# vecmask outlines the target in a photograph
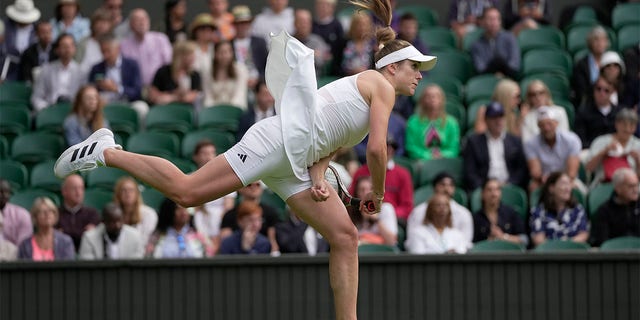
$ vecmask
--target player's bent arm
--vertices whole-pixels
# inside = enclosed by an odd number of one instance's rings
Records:
[[[308,170],[313,183],[315,184],[324,179],[326,170],[327,170],[330,162],[333,157],[337,151],[335,151],[330,154],[312,165]]]
[[[366,153],[367,162],[371,175],[373,187],[373,192],[381,197],[384,193],[387,159],[387,148],[386,144],[388,124],[389,119],[395,100],[395,91],[391,85],[382,77],[375,77],[374,83],[371,87],[370,98],[370,130]]]

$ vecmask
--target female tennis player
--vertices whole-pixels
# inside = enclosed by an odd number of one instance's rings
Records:
[[[322,234],[331,246],[329,269],[337,319],[356,319],[358,280],[357,231],[336,191],[323,179],[331,157],[339,147],[351,147],[359,143],[368,132],[367,163],[372,175],[373,191],[364,196],[361,206],[369,200],[375,203],[372,214],[380,211],[385,185],[387,124],[397,95],[412,95],[422,76],[420,72],[434,68],[436,57],[424,55],[407,42],[395,39],[395,32],[389,27],[377,29],[376,35],[380,48],[375,57],[376,69],[339,79],[317,90],[312,50],[284,32],[272,37],[266,72],[267,85],[276,101],[277,115],[258,122],[248,130],[240,142],[192,174],[186,175],[170,162],[161,158],[127,152],[115,144],[112,132],[101,128],[86,140],[67,149],[59,158],[54,169],[57,176],[63,177],[77,171],[89,170],[99,166],[120,168],[160,191],[183,207],[193,207],[223,196],[260,179],[282,198],[306,222]],[[371,11],[382,21],[390,23],[392,16],[389,0],[351,0],[352,4]]]

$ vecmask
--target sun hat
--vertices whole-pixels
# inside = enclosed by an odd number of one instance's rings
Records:
[[[234,23],[246,22],[250,22],[254,19],[253,18],[251,11],[249,7],[245,5],[236,5],[238,6],[234,6],[231,12],[234,18]]]
[[[8,17],[13,20],[19,23],[28,24],[34,23],[41,17],[41,13],[35,6],[32,0],[16,0],[14,4],[7,6],[5,12]]]
[[[202,13],[197,15],[191,23],[189,27],[189,33],[192,34],[197,28],[204,27],[210,27],[216,30],[217,26],[216,22],[214,18],[211,14],[207,13]]]

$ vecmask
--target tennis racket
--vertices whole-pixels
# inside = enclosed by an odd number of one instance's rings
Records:
[[[333,166],[329,165],[327,170],[325,173],[325,180],[337,191],[338,195],[346,207],[352,207],[359,208],[361,201],[361,199],[354,197],[349,193],[347,188],[343,183],[337,171]],[[364,203],[366,207],[369,212],[375,212],[375,206],[372,201],[368,201]]]

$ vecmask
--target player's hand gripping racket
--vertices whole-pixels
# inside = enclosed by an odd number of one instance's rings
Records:
[[[343,183],[337,171],[333,166],[329,165],[327,170],[325,174],[325,180],[336,190],[338,194],[345,206],[349,207],[350,206],[357,208],[359,208],[361,201],[361,199],[353,197],[348,191],[346,187]],[[371,213],[375,212],[375,205],[372,201],[368,201],[364,203],[366,208]]]

